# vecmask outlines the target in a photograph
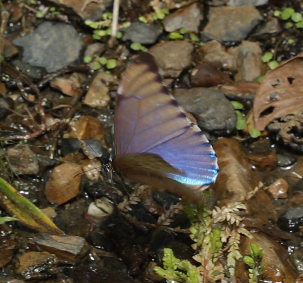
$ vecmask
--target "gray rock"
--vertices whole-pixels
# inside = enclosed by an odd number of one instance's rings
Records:
[[[246,5],[259,6],[268,4],[268,0],[229,0],[227,3],[228,6],[241,6]]]
[[[236,115],[233,107],[229,100],[225,97],[223,93],[212,89],[206,88],[202,88],[182,89],[175,89],[174,94],[179,104],[188,112],[192,112],[197,119],[199,127],[211,132],[224,133],[231,133],[235,129],[236,125]]]
[[[49,72],[54,72],[70,64],[78,59],[79,57],[82,46],[82,40],[78,33],[71,25],[60,23],[43,22],[45,23],[39,25],[37,29],[32,33],[26,36],[14,40],[14,44],[23,47],[23,54],[22,61],[23,61],[34,66],[43,67]]]
[[[151,44],[155,43],[157,39],[162,32],[162,29],[161,25],[157,24],[148,24],[140,22],[135,22],[131,24],[131,26],[125,29],[124,30],[125,33],[123,37],[124,40],[130,40],[133,42],[137,42],[143,44]]]
[[[259,12],[255,7],[251,6],[242,6],[238,7],[214,7],[210,8],[209,17],[209,21],[205,28],[202,35],[210,39],[215,39],[221,41],[240,41],[246,38],[249,33],[258,23],[262,18]]]
[[[203,18],[203,16],[201,10],[201,6],[197,3],[195,3],[182,9],[180,9],[166,17],[163,22],[165,30],[169,32],[175,31],[179,29],[184,28],[191,32],[198,32],[200,23]]]
[[[298,207],[293,207],[288,209],[283,215],[281,215],[278,221],[278,225],[279,225],[281,229],[291,232],[297,232],[299,231],[299,227],[303,225],[303,206],[296,206]]]
[[[168,41],[159,43],[153,46],[149,51],[155,58],[157,64],[163,72],[165,76],[178,77],[182,70],[190,65],[192,61],[192,57],[193,45],[187,41],[179,41]]]

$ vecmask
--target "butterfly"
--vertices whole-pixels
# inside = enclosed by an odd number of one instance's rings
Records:
[[[216,154],[208,140],[197,125],[193,124],[162,82],[156,63],[152,55],[148,53],[140,53],[128,67],[124,73],[118,89],[114,120],[114,135],[116,156],[113,162],[114,169],[124,177],[129,180],[174,192],[191,202],[199,202],[199,192],[215,181],[218,174],[218,167]]]

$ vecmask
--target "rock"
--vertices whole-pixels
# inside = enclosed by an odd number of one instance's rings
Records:
[[[124,32],[123,39],[126,40],[131,40],[132,42],[144,44],[151,44],[155,43],[157,39],[162,32],[162,28],[161,25],[157,24],[149,24],[141,22],[133,22],[128,28],[124,29],[125,34]]]
[[[224,73],[214,66],[214,64],[210,63],[201,63],[194,69],[193,70],[191,74],[191,80],[192,86],[197,87],[206,87],[215,86],[219,84],[232,84],[232,80],[228,75]]]
[[[41,252],[27,251],[17,257],[16,269],[16,273],[20,275],[27,280],[40,280],[48,278],[53,276],[57,274],[58,272],[57,264],[57,260],[56,256],[47,252]]]
[[[173,13],[168,15],[163,21],[163,24],[166,31],[169,32],[175,31],[184,28],[190,32],[195,32],[196,34],[199,30],[199,26],[201,21],[202,21],[203,17],[201,10],[201,6],[197,3],[194,3],[184,8],[180,9]]]
[[[59,90],[64,94],[68,95],[69,96],[80,96],[83,94],[84,90],[82,86],[85,79],[85,75],[78,73],[74,73],[66,75],[65,75],[61,77],[57,77],[50,82],[51,87],[55,88]]]
[[[36,154],[32,151],[28,145],[20,145],[22,144],[9,148],[7,151],[7,157],[12,170],[17,174],[32,175],[37,175],[39,171],[39,165],[38,160]]]
[[[95,181],[96,181],[102,178],[100,175],[101,168],[102,166],[100,161],[96,159],[92,159],[89,157],[90,159],[81,161],[82,170],[88,180]]]
[[[301,205],[302,206],[292,207],[290,208],[284,213],[279,217],[278,224],[281,229],[290,232],[298,232],[299,230],[299,226],[303,226],[303,206]]]
[[[109,103],[110,102],[109,89],[108,85],[116,81],[116,78],[110,74],[107,73],[102,70],[99,70],[97,74],[93,80],[85,97],[83,102],[91,107],[98,108],[102,108],[106,107]]]
[[[225,98],[224,94],[218,91],[206,88],[194,88],[190,89],[175,89],[174,94],[179,104],[187,111],[193,113],[198,120],[198,124],[201,128],[211,132],[230,133],[235,129],[236,125],[236,115],[233,107],[231,103]]]
[[[268,195],[264,190],[260,189],[249,198],[250,194],[256,190],[260,185],[261,178],[258,172],[252,169],[252,167],[248,160],[246,152],[240,142],[234,139],[228,138],[220,138],[213,145],[218,157],[219,173],[217,180],[212,188],[216,198],[220,207],[226,205],[237,202],[245,203],[247,207],[247,213],[245,221],[249,222],[253,221],[253,227],[263,227],[263,225],[269,225],[272,221],[276,221],[277,216],[273,206],[272,201]]]
[[[43,251],[48,252],[56,256],[60,261],[67,262],[70,264],[75,264],[79,262],[88,252],[88,245],[84,238],[76,236],[64,235],[52,235],[44,233],[40,234],[34,236],[30,241],[29,245]]]
[[[23,37],[15,39],[13,44],[23,47],[23,52],[22,61],[31,65],[45,68],[49,72],[54,72],[72,63],[78,59],[82,48],[82,41],[80,35],[71,25],[60,23],[44,22],[32,33]]]
[[[9,263],[12,259],[18,247],[18,243],[15,236],[12,231],[9,227],[5,225],[1,225],[0,228],[0,247],[1,251],[0,256],[0,267],[2,268]]]
[[[246,5],[257,6],[266,5],[268,4],[268,0],[228,0],[227,5],[230,6],[241,6]]]
[[[112,1],[110,0],[88,0],[84,1],[62,0],[51,0],[51,2],[53,2],[58,5],[58,4],[66,6],[68,8],[72,8],[78,15],[84,19],[97,20],[101,20],[102,16],[106,9],[107,8],[111,5],[112,5]]]
[[[232,54],[228,53],[225,47],[219,42],[215,40],[213,40],[208,42],[200,48],[200,52],[202,53],[203,57],[203,61],[206,62],[212,63],[217,66],[227,70],[236,71],[237,69],[237,62],[236,57]]]
[[[72,131],[66,134],[65,134],[64,138],[76,138],[81,140],[90,139],[94,139],[99,140],[103,145],[104,143],[104,136],[105,132],[104,127],[100,120],[95,117],[87,115],[82,115],[78,120],[74,121],[72,121],[70,125]]]
[[[225,94],[225,96],[231,100],[241,101],[246,104],[251,105],[252,105],[257,90],[259,86],[259,84],[255,82],[237,82],[232,85],[228,85],[218,86],[217,89],[223,93]]]
[[[46,73],[45,68],[43,67],[33,66],[25,62],[18,60],[11,61],[15,67],[23,73],[27,75],[31,78],[36,80],[40,80]]]
[[[297,160],[298,159],[294,156],[292,156],[286,153],[280,154],[279,153],[277,154],[278,160],[278,166],[283,167],[288,167],[294,164]]]
[[[237,81],[254,81],[263,74],[264,67],[264,63],[262,61],[263,52],[258,42],[243,41],[238,47],[229,49],[230,52],[235,54],[235,56],[237,59],[237,68],[238,72],[235,77]]]
[[[240,41],[246,38],[251,30],[255,27],[262,18],[260,14],[256,8],[252,6],[242,6],[238,7],[211,7],[209,13],[209,20],[206,26],[203,31],[203,35],[211,39],[215,39],[221,41]]]
[[[266,34],[270,34],[277,33],[281,31],[281,26],[280,28],[279,20],[277,18],[273,18],[269,20],[254,33],[254,36],[261,36]]]
[[[266,152],[265,152],[257,154],[248,154],[247,156],[250,162],[260,170],[263,171],[270,171],[276,168],[277,166],[277,156],[276,152],[268,151]]]
[[[281,282],[288,283],[299,282],[296,279],[298,274],[291,262],[290,257],[285,247],[269,237],[261,233],[253,233],[251,238],[243,237],[240,245],[240,250],[241,254],[246,256],[250,254],[250,248],[252,244],[256,244],[262,248],[263,252],[261,263],[263,265],[262,280],[264,282]],[[241,282],[249,282],[249,278],[248,269],[242,261],[238,261],[236,269],[236,278]]]
[[[64,156],[70,153],[79,152],[80,150],[84,150],[82,142],[85,143],[85,151],[87,150],[88,151],[84,153],[88,156],[90,156],[94,158],[96,157],[98,158],[108,156],[108,152],[106,150],[102,145],[99,140],[90,139],[82,140],[77,139],[73,138],[69,138],[67,139],[62,139],[61,146],[61,151],[63,156]]]
[[[186,41],[167,41],[156,44],[148,51],[154,56],[158,66],[163,70],[165,76],[178,77],[185,67],[189,67],[192,61],[192,56],[191,54],[194,48],[192,44]]]
[[[88,56],[91,57],[99,57],[106,49],[106,48],[105,44],[99,43],[98,41],[87,46],[86,51],[85,49],[84,57]]]
[[[273,198],[278,199],[288,198],[287,197],[289,188],[289,184],[288,183],[285,179],[281,178],[279,178],[267,188]]]
[[[48,201],[59,205],[64,203],[70,200],[78,195],[80,191],[81,174],[82,170],[80,165],[71,163],[64,163],[54,168],[51,174],[50,178],[46,184],[45,190],[45,194]]]
[[[106,219],[113,213],[114,209],[113,203],[107,198],[103,197],[103,198],[98,199],[94,202],[91,203],[88,208],[87,214],[92,217],[95,221],[95,223],[101,224],[99,223],[103,222]]]
[[[4,119],[9,113],[11,113],[10,109],[13,109],[14,103],[12,99],[8,97],[6,97],[0,96],[0,119]]]

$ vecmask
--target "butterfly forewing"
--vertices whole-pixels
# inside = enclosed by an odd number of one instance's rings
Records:
[[[118,94],[115,117],[115,135],[116,151],[117,157],[125,156],[135,154],[156,154],[177,170],[168,170],[168,172],[160,172],[161,169],[154,168],[152,175],[166,176],[168,178],[186,185],[195,185],[200,186],[214,182],[218,173],[217,159],[214,151],[206,137],[197,126],[192,124],[165,87],[162,84],[160,76],[153,58],[150,54],[144,53],[138,56],[125,72],[118,90]]]

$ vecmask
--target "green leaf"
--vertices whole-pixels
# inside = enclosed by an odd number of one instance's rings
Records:
[[[112,69],[116,68],[117,64],[117,60],[115,59],[108,59],[106,64],[106,68],[108,69]]]
[[[262,61],[266,63],[272,60],[272,59],[274,55],[272,52],[266,52],[262,57]]]
[[[92,59],[94,59],[90,56],[85,56],[83,60],[85,62],[83,63],[88,63],[92,62]]]
[[[163,265],[165,269],[174,269],[174,271],[177,267],[177,264],[181,261],[175,257],[173,252],[172,249],[168,248],[164,248]]]
[[[184,35],[184,34],[188,33],[188,30],[185,28],[181,28],[179,31],[180,33]]]
[[[281,15],[281,19],[283,20],[287,20],[291,18],[295,11],[293,8],[284,8],[286,9],[282,10]]]
[[[285,25],[285,28],[289,29],[287,28],[291,28],[295,25],[291,22],[287,22]]]
[[[146,47],[145,48],[142,44],[135,42],[133,43],[132,43],[130,47],[132,50],[139,51],[145,51],[147,50]]]
[[[12,217],[0,217],[0,225],[1,225],[7,222],[14,221],[18,221],[18,218]]]
[[[196,34],[192,33],[190,33],[190,40],[194,42],[199,42],[200,40],[200,39]]]
[[[303,21],[299,21],[301,22],[298,22],[295,24],[296,28],[303,28]]]
[[[272,70],[278,67],[279,65],[280,64],[276,61],[272,61],[268,63],[268,67]]]
[[[98,57],[94,60],[96,61],[102,65],[106,65],[107,63],[107,59],[104,57]]]
[[[4,180],[5,179],[0,178],[0,201],[2,205],[10,214],[15,216],[24,224],[38,231],[59,234],[64,234],[52,221],[49,217],[45,215],[42,211],[26,198],[20,194],[17,190]]]
[[[235,110],[240,110],[244,109],[244,105],[241,103],[237,101],[231,101],[231,103],[233,106]]]
[[[147,23],[147,18],[145,16],[141,16],[137,19],[140,21],[144,23]]]
[[[263,250],[261,246],[255,243],[252,243],[250,246],[250,252],[253,257],[253,258],[258,259],[262,258],[263,254]]]
[[[256,138],[260,136],[261,134],[261,132],[255,128],[253,127],[249,127],[248,129],[249,133],[252,138]]]
[[[279,10],[275,10],[274,12],[274,16],[279,17],[281,16],[281,11]]]
[[[245,129],[247,124],[246,125],[245,115],[241,112],[237,110],[236,109],[237,121],[236,126],[237,130],[241,130]]]
[[[302,21],[302,15],[300,13],[296,12],[292,14],[291,17],[292,21],[297,22],[295,23]]]
[[[169,38],[172,39],[176,40],[177,39],[183,39],[183,35],[181,33],[177,32],[172,32],[169,34]]]
[[[250,256],[244,256],[243,259],[245,263],[246,264],[250,267],[253,268],[255,266],[255,262],[254,259]]]

